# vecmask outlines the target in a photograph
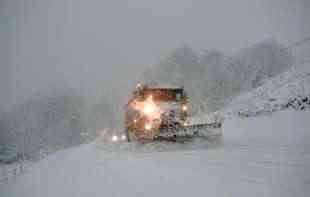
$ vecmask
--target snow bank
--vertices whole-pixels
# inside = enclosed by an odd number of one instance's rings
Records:
[[[202,146],[196,149],[177,151],[168,148],[161,152],[156,151],[158,145],[150,144],[146,146],[131,144],[120,144],[111,149],[105,147],[105,145],[89,144],[81,147],[60,152],[46,158],[34,166],[31,171],[21,177],[13,184],[8,185],[0,189],[1,196],[10,197],[67,197],[72,196],[77,197],[128,196],[176,196],[180,197],[197,196],[285,196],[307,197],[310,192],[310,175],[309,171],[310,161],[310,144],[309,140],[310,134],[310,112],[284,111],[269,117],[265,116],[245,119],[233,118],[224,122],[224,136],[222,145],[216,147]]]

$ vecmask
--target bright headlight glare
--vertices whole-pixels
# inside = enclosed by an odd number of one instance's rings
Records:
[[[152,129],[152,125],[150,123],[146,123],[148,124],[145,124],[145,129],[147,130],[151,130]]]
[[[187,111],[188,109],[187,105],[182,105],[182,109],[183,111]]]
[[[126,136],[124,135],[122,135],[121,138],[121,140],[124,140],[122,141],[126,140]]]
[[[112,141],[115,142],[119,141],[118,140],[118,136],[114,135],[112,137]]]
[[[143,108],[143,113],[147,115],[149,115],[153,114],[156,110],[156,106],[152,104],[148,104],[144,106],[146,107]]]

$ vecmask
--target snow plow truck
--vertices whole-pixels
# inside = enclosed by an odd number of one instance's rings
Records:
[[[194,137],[207,137],[221,134],[221,122],[217,122],[200,124],[191,124],[189,120],[189,114],[188,97],[183,87],[150,86],[138,84],[131,97],[125,107],[125,131],[127,140],[130,141],[146,142],[155,141],[185,141],[193,138]]]

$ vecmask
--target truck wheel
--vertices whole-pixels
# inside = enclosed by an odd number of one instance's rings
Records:
[[[137,138],[133,131],[126,129],[126,133],[127,139],[128,142],[137,141]]]
[[[126,137],[128,142],[132,141],[131,140],[129,133],[129,130],[127,128],[125,132],[126,133]]]

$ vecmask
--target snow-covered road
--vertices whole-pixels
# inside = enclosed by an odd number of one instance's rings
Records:
[[[246,119],[227,119],[224,124],[222,141],[204,143],[200,142],[185,145],[175,144],[153,144],[145,145],[125,144],[112,146],[93,143],[57,153],[39,162],[27,173],[22,176],[14,183],[0,188],[0,197],[67,197],[138,196],[176,196],[180,197],[197,196],[229,196],[233,197],[244,196],[284,196],[305,197],[310,195],[310,112],[283,111],[270,116],[255,117]]]

